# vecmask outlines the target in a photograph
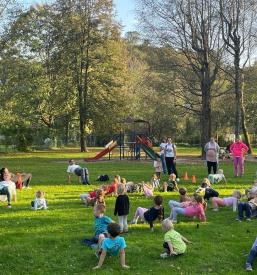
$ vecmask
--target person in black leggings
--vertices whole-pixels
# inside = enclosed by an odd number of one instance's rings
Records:
[[[167,141],[167,143],[165,147],[165,158],[167,169],[169,175],[173,173],[175,174],[178,179],[178,173],[176,167],[176,148],[174,144],[172,144],[172,142],[171,138],[168,138]]]

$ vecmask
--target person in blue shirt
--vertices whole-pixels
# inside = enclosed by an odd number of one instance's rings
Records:
[[[111,223],[107,226],[108,234],[108,238],[105,238],[102,242],[101,249],[101,253],[99,259],[98,265],[92,269],[97,269],[101,268],[104,262],[106,255],[112,256],[116,256],[120,255],[120,263],[123,269],[124,268],[128,268],[130,267],[126,265],[125,260],[125,253],[126,243],[124,238],[119,236],[119,235],[121,231],[119,224],[115,223]]]
[[[106,210],[105,205],[101,204],[94,206],[95,225],[95,234],[94,239],[95,243],[99,243],[98,244],[99,249],[104,238],[108,236],[108,232],[107,227],[110,223],[113,223],[113,220],[109,217],[104,215],[105,211]]]

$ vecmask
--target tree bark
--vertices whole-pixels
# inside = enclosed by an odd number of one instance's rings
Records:
[[[78,96],[79,102],[79,111],[80,129],[80,148],[81,152],[85,152],[86,151],[85,140],[85,125],[84,106],[84,102],[82,94],[82,89],[81,85],[78,86],[78,90],[79,98]]]
[[[234,86],[235,92],[235,138],[239,138],[240,134],[240,130],[241,126],[240,119],[241,94],[241,82],[240,55],[240,48],[235,50],[234,66],[235,72]]]

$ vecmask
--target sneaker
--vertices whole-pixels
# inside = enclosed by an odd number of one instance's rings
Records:
[[[172,223],[177,223],[177,220],[172,220]]]
[[[213,211],[218,212],[218,208],[213,208]]]
[[[243,221],[239,218],[236,218],[236,221],[241,222]]]
[[[249,218],[246,219],[247,222],[251,222],[251,219]]]
[[[153,227],[150,229],[152,233],[153,231],[154,233],[154,228]]]
[[[165,252],[165,253],[160,254],[160,257],[163,258],[168,258],[169,257],[168,253]]]
[[[133,220],[129,223],[132,224],[137,224],[136,221]]]
[[[8,207],[9,209],[13,207],[11,205],[7,205],[7,209]]]
[[[253,271],[251,264],[247,263],[246,262],[246,266],[245,270],[248,271]]]

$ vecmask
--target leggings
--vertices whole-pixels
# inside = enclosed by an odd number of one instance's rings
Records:
[[[0,189],[0,195],[6,195],[7,197],[8,205],[12,204],[11,203],[11,195],[9,190],[8,187],[2,187],[4,188]]]
[[[173,173],[175,174],[178,179],[178,174],[176,169],[176,165],[174,161],[174,157],[166,157],[165,159],[168,173],[169,175]]]
[[[178,208],[183,208],[183,204],[177,201],[171,200],[170,200],[168,204],[171,210],[170,215],[170,219],[174,218],[173,217],[173,208],[177,207]]]
[[[207,161],[208,174],[211,174],[212,168],[213,170],[213,174],[216,174],[217,170],[217,162],[213,162]]]
[[[128,229],[127,219],[127,215],[122,215],[124,216],[118,216],[118,222],[120,226],[121,231],[125,231],[125,233]]]
[[[237,176],[238,176],[238,167],[239,165],[240,173],[241,177],[244,173],[244,158],[242,157],[234,157],[233,163],[234,165],[234,175]]]
[[[183,208],[178,207],[174,207],[172,210],[172,212],[173,220],[177,220],[177,214],[180,214],[185,216],[185,209]]]

